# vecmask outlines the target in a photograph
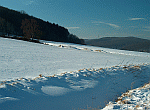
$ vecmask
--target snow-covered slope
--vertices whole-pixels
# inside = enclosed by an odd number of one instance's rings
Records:
[[[72,45],[66,44],[66,48],[59,48],[55,45],[57,44],[58,46],[63,44],[56,43],[52,43],[53,46],[36,44],[34,43],[27,42],[16,40],[0,38],[0,69],[3,74],[1,74],[0,80],[5,80],[14,79],[22,77],[29,78],[33,77],[37,77],[39,74],[46,75],[61,74],[59,73],[73,71],[85,68],[100,68],[113,66],[120,65],[136,64],[145,63],[150,63],[149,59],[150,55],[149,53],[143,53],[135,52],[123,51],[94,47],[84,46]],[[90,51],[92,50],[96,50],[96,52],[94,51]],[[98,52],[101,51],[103,52]]]
[[[150,108],[150,83],[148,84],[146,84],[142,87],[131,90],[130,90],[127,92],[122,94],[122,96],[118,98],[119,99],[115,102],[109,102],[109,104],[102,110],[110,110],[114,109],[127,110],[149,110]]]
[[[31,43],[29,42],[0,38],[0,79],[0,108],[3,110],[9,109],[18,110],[22,109],[23,110],[44,110],[68,110],[81,108],[82,109],[87,107],[87,105],[92,107],[103,108],[110,100],[112,101],[116,99],[121,93],[129,89],[138,87],[148,82],[150,78],[150,67],[149,62],[150,54],[148,53],[133,52],[129,51],[118,50],[96,47],[73,44],[51,42],[41,41],[48,45]]]

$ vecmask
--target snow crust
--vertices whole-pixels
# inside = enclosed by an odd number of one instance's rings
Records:
[[[75,110],[87,108],[87,106],[94,108],[103,109],[127,109],[129,105],[116,102],[118,96],[121,96],[121,93],[125,93],[127,90],[134,89],[129,92],[130,97],[122,97],[122,101],[127,100],[131,103],[129,108],[135,108],[138,104],[140,109],[140,107],[145,107],[144,104],[150,101],[149,98],[149,86],[145,89],[143,88],[137,91],[136,92],[136,88],[143,85],[149,81],[150,77],[150,54],[148,53],[126,51],[81,45],[65,43],[54,42],[46,41],[40,41],[47,45],[37,44],[28,42],[15,40],[10,39],[0,38],[0,94],[0,109],[5,110],[42,110],[43,108],[46,110],[68,110],[75,109]],[[150,107],[147,103],[146,107]],[[109,105],[105,107],[106,103]],[[140,102],[142,104],[144,105],[139,105]],[[109,100],[111,102],[108,104]]]

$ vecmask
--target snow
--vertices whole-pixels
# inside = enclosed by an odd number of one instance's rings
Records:
[[[123,94],[122,95],[122,96],[118,98],[117,102],[109,102],[109,104],[104,108],[102,109],[105,110],[109,110],[116,109],[125,110],[129,109],[134,110],[146,110],[150,109],[150,83],[148,84],[145,85],[145,86],[131,90],[130,90],[127,92]]]
[[[4,38],[0,38],[0,81],[0,110],[10,110],[8,109],[15,110],[50,110],[71,110],[86,109],[88,106],[92,108],[97,108],[106,110],[109,109],[119,109],[136,108],[145,107],[144,104],[149,102],[149,86],[143,86],[146,88],[139,89],[134,89],[143,85],[149,81],[150,77],[150,53],[134,52],[130,51],[109,49],[105,48],[82,45],[67,43],[54,42],[48,41],[40,41],[45,44],[39,44],[28,42]],[[121,102],[115,102],[115,101],[119,95],[123,99],[120,101],[127,100],[130,102],[130,106]],[[130,97],[123,97],[120,93],[124,93],[129,90]],[[147,103],[146,107],[150,107]],[[104,105],[109,104],[106,106]]]
[[[63,95],[70,91],[71,90],[63,87],[53,86],[42,86],[41,91],[42,89],[42,92],[51,96],[58,96]]]

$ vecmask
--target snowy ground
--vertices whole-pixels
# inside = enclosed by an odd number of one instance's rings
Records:
[[[122,94],[122,96],[118,98],[119,99],[115,102],[109,102],[109,104],[102,110],[110,110],[114,109],[127,110],[149,110],[150,108],[150,83],[148,84],[147,84],[142,87],[131,90],[130,90],[127,92]]]
[[[19,109],[26,110],[67,110],[76,109],[74,110],[83,109],[88,107],[97,108],[103,108],[110,100],[114,104],[119,102],[114,102],[117,98],[122,92],[126,92],[127,90],[136,88],[143,85],[149,81],[150,81],[150,54],[148,53],[126,51],[122,50],[118,50],[96,47],[79,45],[75,44],[50,42],[43,41],[46,45],[10,39],[0,38],[0,80],[0,109],[3,110],[21,110]],[[108,104],[112,106],[105,106],[111,109],[117,107],[123,108],[123,105],[118,106],[110,104]]]

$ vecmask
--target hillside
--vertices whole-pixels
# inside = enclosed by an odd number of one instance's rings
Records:
[[[47,22],[49,21],[43,21],[42,19],[34,17],[29,15],[24,11],[17,11],[0,6],[0,35],[10,35],[23,36],[29,39],[30,38],[32,37],[45,40],[55,41],[64,42],[81,43],[81,40],[76,36],[69,33],[68,29],[67,29],[63,27],[58,25],[58,24]]]
[[[126,50],[135,51],[146,52],[150,52],[150,40],[143,39],[134,37],[106,37],[98,39],[85,40],[85,44],[89,45],[102,47],[116,49]]]

